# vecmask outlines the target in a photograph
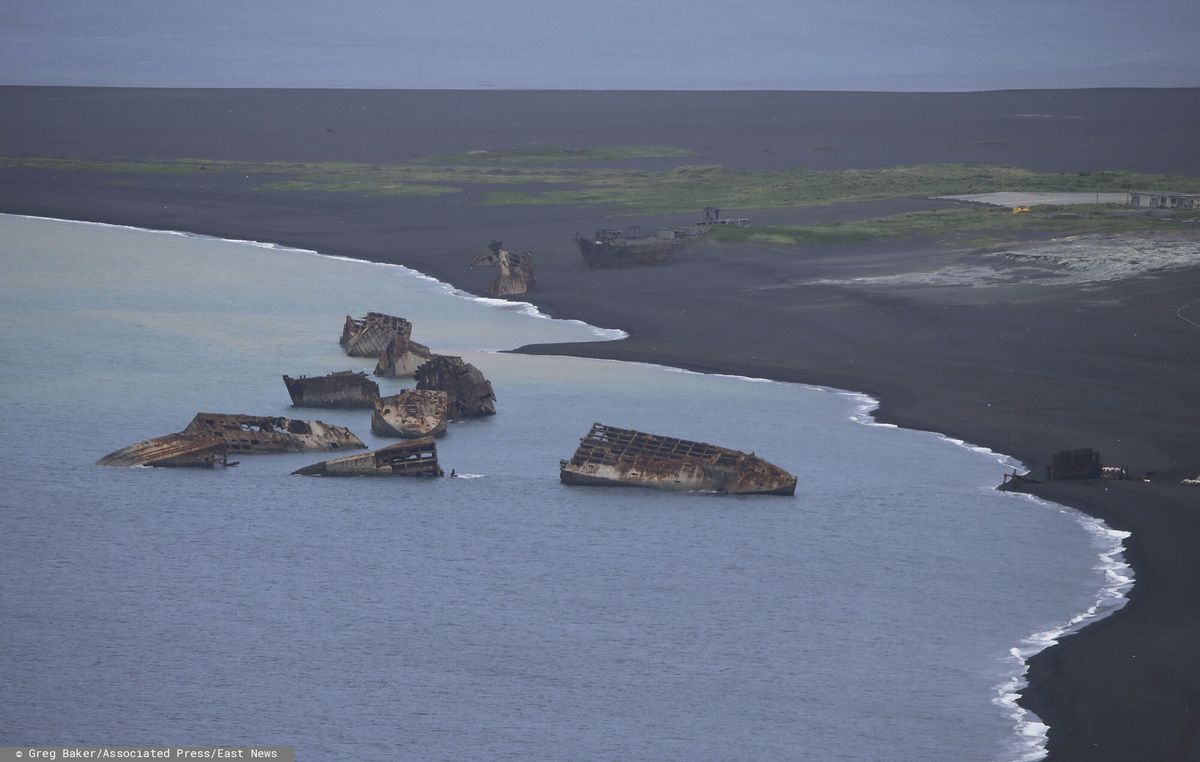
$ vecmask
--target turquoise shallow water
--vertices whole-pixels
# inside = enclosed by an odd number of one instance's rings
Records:
[[[996,458],[927,434],[863,424],[864,399],[826,390],[601,361],[495,353],[528,343],[595,339],[596,330],[465,297],[405,270],[235,242],[0,216],[0,423],[5,433],[0,469],[0,564],[4,612],[0,632],[0,743],[294,744],[302,758],[413,759],[1013,759],[1036,752],[1036,727],[999,700],[1021,667],[1011,651],[1097,604],[1100,589],[1120,582],[1098,559],[1114,538],[1071,512],[993,491],[1006,467]],[[209,472],[94,467],[97,457],[133,441],[177,430],[199,410],[317,418],[350,426],[372,446],[367,413],[291,409],[280,375],[374,366],[342,355],[336,341],[344,315],[371,309],[408,316],[417,339],[477,364],[497,388],[498,416],[454,425],[438,446],[443,465],[475,478],[426,481],[304,479],[288,473],[319,458],[307,455],[245,457],[240,468]],[[755,451],[800,476],[796,498],[750,498],[563,487],[556,469],[594,420]],[[412,382],[381,381],[386,394]]]

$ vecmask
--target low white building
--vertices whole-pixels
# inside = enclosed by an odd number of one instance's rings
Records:
[[[1200,194],[1167,193],[1139,191],[1130,193],[1130,204],[1142,208],[1181,209],[1195,209],[1200,208]]]

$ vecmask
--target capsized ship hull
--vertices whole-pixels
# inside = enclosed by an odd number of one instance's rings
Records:
[[[794,495],[798,478],[755,455],[704,443],[656,435],[595,423],[571,459],[560,461],[560,479],[564,484],[594,486],[636,486],[669,490],[748,494]]]

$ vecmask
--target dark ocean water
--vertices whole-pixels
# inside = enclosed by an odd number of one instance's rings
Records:
[[[1121,1],[965,3],[942,0],[862,0],[852,3],[752,1],[736,5],[710,0],[640,2],[636,0],[580,1],[508,0],[496,3],[293,0],[287,3],[247,3],[236,0],[178,3],[144,0],[98,3],[87,0],[12,0],[0,8],[0,83],[189,87],[328,87],[453,89],[761,89],[918,91],[1147,86],[1195,86],[1200,84],[1200,63],[1195,55],[1195,33],[1200,27],[1200,6],[1192,2],[1166,2],[1151,7]]]
[[[293,744],[301,759],[1034,759],[1040,726],[1004,701],[1022,670],[1020,658],[1082,612],[1120,605],[1119,537],[1067,510],[996,492],[1003,459],[931,435],[866,424],[867,400],[847,393],[611,362],[494,353],[526,343],[593,339],[597,330],[470,298],[400,269],[212,239],[0,216],[0,424],[4,431],[0,480],[0,743]],[[211,471],[101,468],[91,464],[108,450],[180,428],[199,410],[310,417],[349,425],[374,447],[365,412],[292,410],[279,375],[373,366],[342,355],[336,341],[344,315],[372,309],[408,316],[435,351],[462,353],[492,380],[500,400],[495,418],[454,425],[438,447],[443,464],[470,479],[305,479],[288,473],[319,458],[307,455],[245,457],[239,468]],[[800,475],[796,498],[746,498],[564,487],[555,469],[594,420],[751,450]],[[383,380],[385,394],[406,384]]]

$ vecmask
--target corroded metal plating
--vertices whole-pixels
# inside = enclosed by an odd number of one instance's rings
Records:
[[[405,390],[399,394],[375,400],[371,423],[372,432],[379,436],[409,438],[444,435],[446,428],[449,397],[446,392],[434,390]]]
[[[628,485],[673,490],[711,491],[720,493],[794,495],[797,478],[778,467],[754,455],[705,443],[649,434],[595,423],[570,460],[560,461],[560,478],[565,484],[603,486]]]
[[[340,343],[347,355],[359,357],[380,357],[394,334],[400,333],[407,337],[411,335],[412,327],[411,323],[403,318],[370,311],[364,318],[356,319],[347,314],[343,327]]]
[[[422,438],[400,443],[371,452],[352,455],[320,462],[297,470],[292,474],[315,476],[398,476],[439,477],[444,475],[438,462],[436,444],[432,438]]]

